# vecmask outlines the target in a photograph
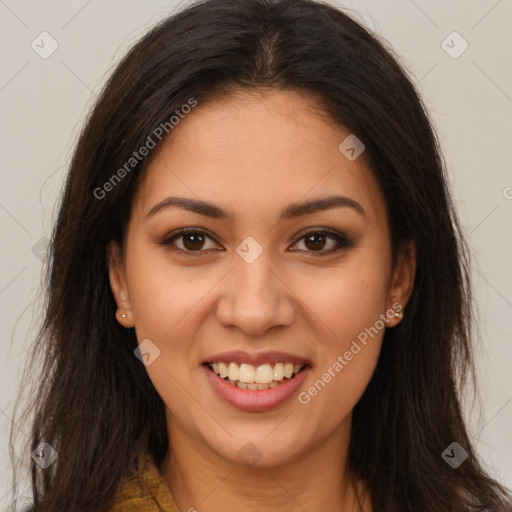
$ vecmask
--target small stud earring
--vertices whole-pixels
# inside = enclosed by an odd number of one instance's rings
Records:
[[[401,312],[396,312],[394,316],[396,317],[394,318],[401,319],[403,317],[403,313]]]
[[[122,318],[126,318],[126,314],[124,313],[122,313],[121,316]]]

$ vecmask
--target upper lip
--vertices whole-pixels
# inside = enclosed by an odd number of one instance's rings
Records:
[[[270,351],[258,353],[250,353],[242,351],[230,351],[217,354],[207,358],[203,362],[203,364],[218,362],[233,362],[250,364],[256,366],[262,365],[266,363],[279,363],[310,364],[307,359],[290,353],[275,351]]]

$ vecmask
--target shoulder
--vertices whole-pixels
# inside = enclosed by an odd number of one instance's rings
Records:
[[[136,467],[132,468],[130,475],[126,478],[116,496],[114,505],[110,512],[179,512],[177,507],[165,482],[159,472],[150,454],[142,453],[139,458]]]

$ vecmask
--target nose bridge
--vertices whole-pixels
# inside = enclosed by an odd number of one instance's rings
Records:
[[[249,240],[246,245],[243,241],[237,249],[238,254],[234,255],[234,263],[232,271],[228,274],[223,296],[217,310],[217,319],[224,325],[234,325],[249,334],[257,335],[272,327],[279,325],[288,325],[293,319],[294,310],[287,289],[276,275],[278,273],[270,250],[256,247],[253,241]]]

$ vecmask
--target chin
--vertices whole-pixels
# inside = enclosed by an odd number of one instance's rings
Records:
[[[277,433],[272,433],[263,435],[259,434],[252,436],[246,434],[238,436],[234,435],[225,443],[213,442],[210,446],[212,450],[219,456],[235,465],[245,468],[264,469],[274,468],[291,463],[299,457],[304,448],[304,436],[297,433],[297,436],[293,436],[286,432]]]

